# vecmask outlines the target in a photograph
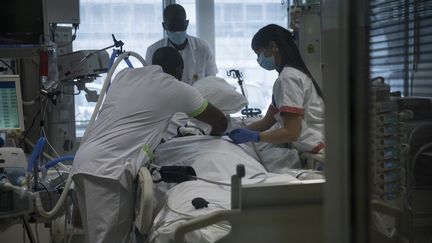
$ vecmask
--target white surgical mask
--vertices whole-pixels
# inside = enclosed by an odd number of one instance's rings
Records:
[[[179,32],[166,31],[167,33],[168,38],[172,43],[176,45],[180,45],[184,43],[186,39],[187,35],[186,36],[186,31],[177,31]]]
[[[274,70],[276,68],[275,63],[274,56],[267,57],[261,52],[258,57],[257,60],[258,64],[263,68],[270,71],[270,70]]]

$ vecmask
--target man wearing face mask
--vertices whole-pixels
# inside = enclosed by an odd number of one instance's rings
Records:
[[[163,12],[163,18],[164,22],[162,24],[167,36],[153,44],[147,48],[146,57],[147,63],[151,64],[152,56],[156,49],[165,46],[172,46],[176,48],[181,55],[184,62],[184,69],[182,79],[181,81],[185,82],[191,85],[196,81],[207,76],[214,76],[218,71],[213,53],[208,43],[207,42],[196,37],[191,36],[186,33],[189,21],[186,18],[186,14],[185,10],[181,5],[175,4],[171,4],[166,7]]]

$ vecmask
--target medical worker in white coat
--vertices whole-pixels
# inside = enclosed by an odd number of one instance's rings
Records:
[[[147,63],[151,63],[151,58],[155,50],[164,46],[174,46],[180,53],[184,62],[184,69],[182,81],[192,85],[196,81],[204,77],[217,75],[218,71],[216,64],[214,55],[209,45],[206,41],[193,36],[188,35],[186,32],[189,22],[186,18],[186,13],[183,7],[177,4],[171,4],[166,7],[163,12],[163,21],[162,25],[168,36],[147,47],[146,58]]]
[[[229,136],[235,143],[256,142],[281,143],[292,143],[297,150],[304,152],[321,153],[325,147],[324,138],[324,104],[320,88],[315,81],[303,61],[290,31],[280,26],[274,24],[270,24],[260,29],[254,36],[252,40],[251,46],[257,55],[257,60],[260,66],[267,70],[276,70],[279,74],[277,80],[274,82],[273,89],[272,101],[267,112],[263,118],[251,124],[244,128],[239,128],[230,132]],[[278,123],[278,128],[269,130],[275,123]]]
[[[172,115],[177,112],[183,112],[212,126],[211,135],[222,135],[227,125],[227,121],[223,113],[206,101],[196,89],[180,81],[183,68],[183,62],[181,57],[173,47],[163,47],[155,52],[153,59],[154,65],[132,69],[124,69],[117,74],[111,85],[96,121],[88,131],[77,152],[73,163],[72,172],[80,211],[86,236],[86,243],[130,243],[133,226],[135,195],[135,184],[139,168],[153,156],[152,152],[162,139],[161,135],[166,128]]]

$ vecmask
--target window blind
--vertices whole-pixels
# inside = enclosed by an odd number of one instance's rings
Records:
[[[432,97],[432,1],[428,0],[371,0],[369,3],[369,32],[370,78],[381,76],[391,85],[391,92],[400,91],[403,96],[415,96]]]

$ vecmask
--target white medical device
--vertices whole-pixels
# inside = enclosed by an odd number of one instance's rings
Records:
[[[153,221],[153,182],[150,173],[146,167],[141,167],[138,174],[138,184],[136,201],[135,208],[135,224],[137,228],[141,234],[146,234],[150,231]]]
[[[69,80],[85,78],[90,77],[95,77],[99,74],[108,72],[109,54],[104,50],[81,50],[75,52],[69,53],[59,56],[58,60],[59,76],[61,80]]]
[[[5,132],[14,131],[23,131],[24,129],[23,109],[22,104],[21,90],[20,83],[20,79],[19,75],[0,75],[0,131],[7,131]]]
[[[21,148],[9,147],[0,147],[0,221],[0,232],[17,222],[17,218],[21,217],[33,211],[33,201],[28,197],[24,197],[25,185],[25,169],[27,165],[27,160],[23,150]],[[10,187],[22,188],[21,193],[17,193],[17,191],[10,190]],[[6,185],[9,184],[9,187]]]

